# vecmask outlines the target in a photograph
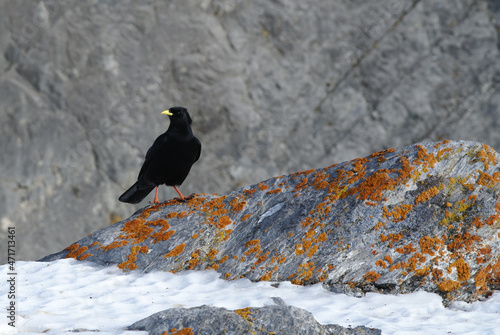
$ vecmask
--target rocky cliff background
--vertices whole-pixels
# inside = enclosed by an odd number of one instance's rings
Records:
[[[0,18],[0,245],[4,245],[8,226],[16,226],[17,260],[32,260],[59,250],[95,230],[128,216],[137,208],[118,202],[117,198],[135,179],[150,143],[169,126],[161,111],[173,105],[187,106],[194,120],[193,129],[203,145],[202,156],[181,189],[185,194],[224,192],[280,174],[326,166],[387,148],[398,147],[422,141],[457,139],[484,142],[499,151],[500,3],[494,0],[471,0],[455,1],[421,0],[333,1],[329,0],[297,1],[182,0],[162,1],[1,1]],[[176,194],[163,186],[160,196],[166,200]],[[1,252],[0,263],[5,263],[5,252]]]

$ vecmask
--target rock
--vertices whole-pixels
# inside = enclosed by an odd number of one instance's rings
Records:
[[[498,153],[486,145],[474,142],[456,141],[444,141],[418,144],[398,149],[389,149],[361,158],[320,169],[305,171],[277,177],[225,194],[198,194],[184,204],[173,200],[157,205],[146,206],[127,219],[87,236],[58,253],[41,259],[47,261],[68,257],[106,265],[114,264],[126,271],[178,271],[213,268],[225,279],[247,278],[253,281],[290,281],[295,284],[306,285],[322,282],[328,290],[356,295],[372,292],[397,294],[424,290],[440,294],[447,305],[452,299],[470,302],[486,297],[499,288],[500,268],[499,218],[500,214]]]
[[[17,260],[31,260],[63,248],[68,242],[128,216],[130,208],[116,199],[136,178],[147,148],[169,124],[158,113],[173,105],[187,105],[193,118],[193,129],[205,147],[201,158],[182,187],[183,193],[224,193],[274,176],[365,156],[388,147],[399,147],[422,141],[436,141],[447,138],[479,141],[500,148],[498,132],[499,32],[500,8],[495,0],[465,0],[458,3],[433,0],[332,1],[328,0],[253,1],[223,0],[165,2],[160,0],[143,1],[79,1],[74,3],[52,0],[29,2],[0,1],[2,32],[0,43],[0,123],[2,146],[0,165],[0,233],[16,225]],[[160,188],[160,197],[167,199],[176,195],[166,188]],[[0,253],[0,263],[6,262],[6,253]],[[0,244],[5,245],[5,234],[0,234]]]
[[[325,327],[331,334],[340,335],[378,335],[382,334],[381,330],[360,326],[353,328],[347,328],[337,325],[325,325]]]
[[[360,334],[381,334],[380,330],[363,327],[352,328],[346,328],[336,325],[321,325],[315,320],[311,313],[299,308],[291,306],[267,306],[259,308],[247,308],[231,311],[224,308],[201,306],[187,309],[183,308],[174,308],[156,313],[129,326],[127,330],[147,331],[151,335],[163,335],[167,330],[169,334],[187,335],[192,334],[225,334],[229,335],[252,334],[260,335],[275,334],[317,335],[338,334],[355,335]]]

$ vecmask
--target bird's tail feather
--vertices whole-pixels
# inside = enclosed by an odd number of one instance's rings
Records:
[[[156,185],[148,183],[146,184],[140,181],[138,181],[133,185],[119,197],[119,201],[127,203],[136,204],[140,202],[154,189]]]

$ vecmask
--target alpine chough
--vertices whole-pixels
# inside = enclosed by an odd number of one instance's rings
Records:
[[[145,158],[145,160],[139,173],[137,182],[133,185],[119,197],[119,201],[134,204],[141,202],[156,186],[155,198],[152,203],[159,203],[158,196],[158,186],[162,184],[173,187],[180,196],[179,200],[183,201],[188,198],[184,197],[178,189],[177,186],[181,185],[187,176],[193,164],[199,159],[201,152],[201,143],[193,134],[191,128],[192,121],[185,107],[173,107],[161,113],[169,116],[170,120],[170,125],[166,132],[159,136],[147,152]]]

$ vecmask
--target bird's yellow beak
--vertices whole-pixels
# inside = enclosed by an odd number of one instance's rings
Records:
[[[171,116],[174,114],[172,113],[168,110],[163,111],[161,114],[165,114],[166,115]]]

